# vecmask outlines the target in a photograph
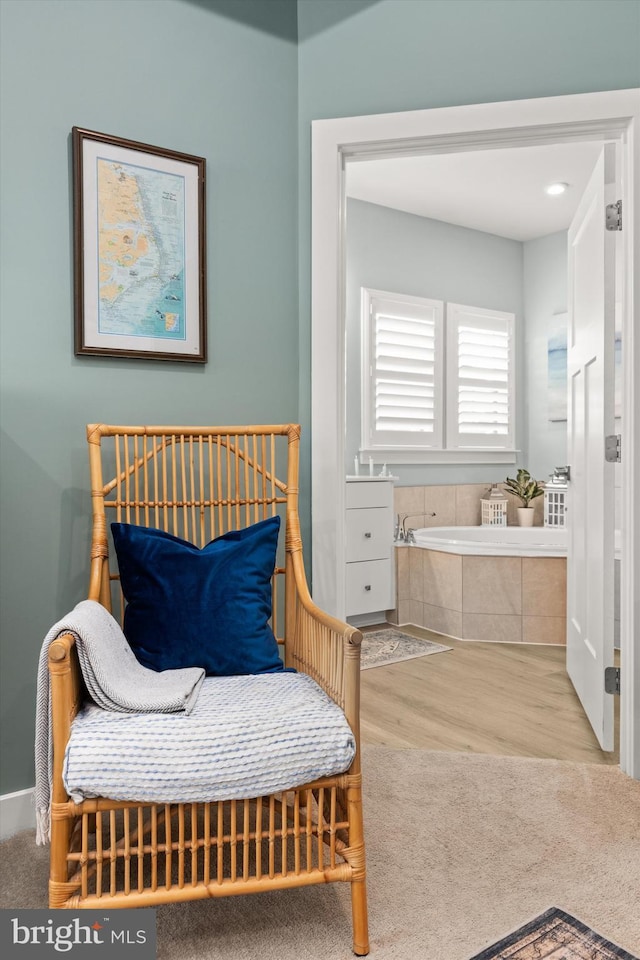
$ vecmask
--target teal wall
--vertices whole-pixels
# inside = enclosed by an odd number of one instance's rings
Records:
[[[0,696],[2,793],[31,786],[35,663],[45,628],[84,594],[88,512],[84,423],[94,420],[196,422],[300,419],[305,427],[301,482],[304,527],[309,525],[310,299],[310,123],[318,118],[640,86],[638,0],[298,0],[298,47],[295,43],[295,0],[0,0],[0,138],[2,185],[2,453]],[[73,124],[205,156],[208,163],[208,254],[210,361],[205,367],[73,357],[69,134]]]
[[[523,282],[523,244],[518,241],[350,198],[347,202],[346,287],[347,354],[347,425],[346,462],[348,471],[352,472],[353,458],[360,445],[361,389],[361,287],[365,287],[515,313],[516,375],[516,446],[522,450],[525,442],[524,365],[522,348],[524,343]],[[394,465],[389,467],[401,485],[500,482],[512,469],[503,464],[454,464]]]
[[[170,0],[3,0],[1,5],[2,333],[1,569],[2,575],[1,794],[33,784],[32,742],[37,653],[47,628],[86,594],[89,504],[85,428],[87,422],[237,423],[295,421],[298,413],[297,348],[297,44],[216,12],[226,5]],[[72,356],[72,249],[69,135],[75,125],[203,156],[207,159],[208,294],[210,359],[207,365]],[[278,20],[295,36],[295,2],[271,3],[271,22]]]
[[[298,0],[298,32],[300,44],[300,113],[305,120],[471,103],[540,97],[637,86],[640,70],[639,57],[640,8],[636,0],[379,0],[337,23],[332,15],[336,7],[352,8],[348,0]]]

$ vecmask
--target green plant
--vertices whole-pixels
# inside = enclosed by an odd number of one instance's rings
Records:
[[[528,508],[532,500],[544,494],[544,490],[536,481],[532,479],[528,469],[519,468],[515,479],[507,477],[505,484],[506,489],[520,499],[524,507]]]

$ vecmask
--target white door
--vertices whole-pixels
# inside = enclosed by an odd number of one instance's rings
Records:
[[[614,324],[615,293],[615,233],[605,229],[605,205],[618,199],[615,195],[615,144],[605,145],[569,230],[568,429],[568,460],[571,470],[568,498],[567,615],[567,671],[603,750],[610,751],[614,748],[613,696],[604,691],[604,669],[613,665],[614,653],[613,629],[614,527],[614,464],[605,461],[604,446],[606,436],[614,433]]]

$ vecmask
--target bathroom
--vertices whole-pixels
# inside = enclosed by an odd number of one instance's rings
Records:
[[[567,464],[566,362],[568,251],[567,230],[602,145],[587,142],[507,151],[485,151],[445,157],[406,157],[347,166],[346,294],[346,430],[345,459],[350,474],[389,473],[393,478],[393,514],[407,528],[474,526],[481,523],[481,499],[523,465],[543,484],[556,467]],[[414,450],[375,449],[374,411],[389,398],[369,391],[376,354],[368,317],[378,301],[390,313],[392,295],[424,301],[425,309],[446,315],[460,303],[510,318],[509,442],[500,450],[430,449],[426,456]],[[348,617],[357,626],[375,622],[409,623],[462,639],[554,644],[566,643],[566,561],[563,555],[495,557],[490,560],[400,545],[393,550],[394,602],[391,609]],[[558,179],[569,185],[564,195],[544,196],[541,187]],[[616,521],[620,512],[620,472],[616,464],[613,481]],[[543,497],[533,500],[535,527],[544,526]],[[431,402],[420,385],[423,411],[447,389],[436,385]],[[509,495],[507,517],[509,526],[517,524],[516,503]],[[616,586],[619,582],[619,564],[616,560]],[[614,432],[622,432],[618,417]]]

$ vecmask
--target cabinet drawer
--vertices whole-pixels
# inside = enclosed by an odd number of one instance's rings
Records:
[[[382,611],[393,608],[393,597],[392,572],[391,559],[351,563],[347,563],[346,568],[346,616]]]
[[[346,516],[346,529],[347,545],[346,556],[347,562],[367,560],[384,559],[390,557],[393,537],[391,512],[387,508],[347,509]]]
[[[346,483],[346,509],[356,509],[374,507],[388,507],[392,509],[393,501],[393,484],[388,481],[352,481]]]

